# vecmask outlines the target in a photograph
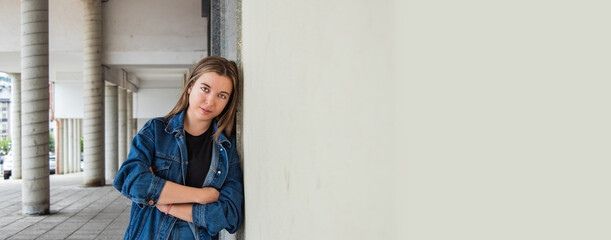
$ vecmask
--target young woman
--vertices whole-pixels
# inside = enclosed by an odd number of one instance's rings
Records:
[[[232,133],[236,112],[238,93],[238,73],[236,63],[223,58],[211,56],[203,59],[196,64],[189,77],[188,82],[173,110],[165,116],[148,121],[134,138],[126,161],[122,164],[114,181],[114,187],[133,201],[129,224],[124,239],[216,239],[220,230],[225,229],[232,233],[238,230],[243,220],[243,187],[242,172],[236,148],[235,137]]]

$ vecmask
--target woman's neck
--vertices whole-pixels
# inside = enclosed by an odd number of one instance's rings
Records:
[[[193,136],[198,136],[204,133],[210,127],[211,123],[211,121],[201,121],[193,120],[189,115],[187,113],[184,119],[184,130]]]

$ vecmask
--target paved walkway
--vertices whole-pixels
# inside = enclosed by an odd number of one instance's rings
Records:
[[[102,187],[86,188],[82,186],[82,173],[64,175],[50,175],[51,214],[43,216],[22,216],[21,211],[21,180],[0,180],[0,240],[7,239],[122,239],[129,220],[131,201],[123,196],[110,185]]]

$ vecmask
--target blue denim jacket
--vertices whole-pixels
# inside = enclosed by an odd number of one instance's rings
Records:
[[[127,197],[133,201],[129,224],[124,239],[156,239],[163,240],[167,239],[174,225],[178,219],[163,213],[155,207],[166,181],[170,181],[184,185],[187,171],[187,153],[183,120],[185,110],[179,114],[170,117],[165,124],[162,118],[154,118],[147,122],[132,140],[131,149],[126,160],[120,168],[114,181],[114,187]],[[189,223],[197,240],[216,239],[221,229],[227,229],[231,234],[237,231],[243,220],[243,178],[235,143],[235,135],[228,139],[224,134],[220,134],[218,141],[214,143],[210,169],[204,181],[204,187],[215,187],[220,193],[218,201],[208,204],[193,204],[192,213],[193,223]],[[218,128],[214,121],[213,125],[215,132]],[[150,172],[149,167],[153,167],[154,175]]]

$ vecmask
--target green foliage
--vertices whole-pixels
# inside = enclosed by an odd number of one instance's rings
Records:
[[[0,140],[0,152],[4,154],[7,154],[10,149],[9,150],[11,139],[9,138],[7,138],[3,140]]]
[[[55,139],[54,135],[52,131],[50,131],[50,138],[49,147],[49,151],[54,152],[55,152]]]

